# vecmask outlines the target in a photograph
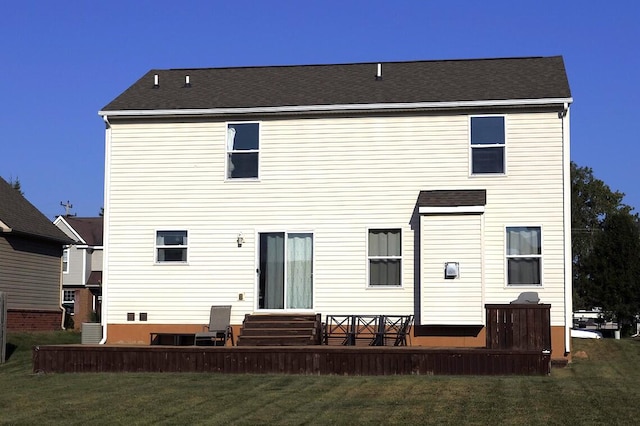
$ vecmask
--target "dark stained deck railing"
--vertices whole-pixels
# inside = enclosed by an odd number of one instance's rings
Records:
[[[295,347],[250,347],[139,346],[84,345],[58,345],[54,346],[37,346],[33,348],[33,372],[54,373],[109,372],[178,372],[275,374],[333,375],[547,375],[550,370],[550,354],[539,351],[511,351],[477,348],[460,348],[442,349],[419,347],[352,347],[316,345]]]

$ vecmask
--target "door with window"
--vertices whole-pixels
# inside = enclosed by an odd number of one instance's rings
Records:
[[[313,309],[313,234],[306,233],[270,232],[259,234],[259,266],[258,270],[259,292],[258,309],[289,309]]]

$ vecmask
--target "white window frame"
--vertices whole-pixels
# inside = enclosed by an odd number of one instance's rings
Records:
[[[179,265],[188,264],[189,258],[189,230],[185,229],[171,228],[163,228],[155,230],[154,235],[154,252],[155,264],[160,265]],[[160,232],[184,232],[187,243],[178,245],[158,245],[157,240]],[[184,249],[186,253],[184,261],[169,261],[165,260],[163,261],[159,260],[158,254],[160,249]]]
[[[260,150],[262,139],[262,123],[259,121],[230,121],[225,123],[225,136],[224,140],[225,146],[225,181],[255,181],[260,179]],[[258,124],[258,149],[244,150],[230,150],[228,143],[228,130],[230,125],[239,125],[242,124]],[[230,176],[229,163],[230,165],[229,156],[231,154],[248,154],[251,153],[255,153],[258,155],[257,176],[253,177],[249,177],[235,178]]]
[[[525,225],[521,224],[515,225],[506,225],[504,231],[504,271],[505,287],[512,288],[524,288],[528,287],[535,288],[539,288],[543,287],[544,279],[544,273],[543,275],[544,267],[543,263],[544,255],[544,234],[542,225],[536,224],[529,224]],[[509,235],[508,230],[511,228],[538,228],[540,233],[540,254],[514,255],[510,255],[508,252],[508,241]],[[509,283],[509,275],[508,267],[509,259],[516,259],[519,258],[535,258],[539,259],[539,268],[540,284],[513,284]]]
[[[63,289],[62,292],[62,299],[64,305],[64,303],[68,304],[75,303],[75,289]],[[65,295],[67,292],[72,294],[73,296],[74,297],[70,300],[66,300]]]
[[[70,247],[67,247],[63,249],[62,260],[62,270],[64,274],[68,274],[70,269],[69,270],[70,256]],[[66,263],[65,260],[65,254],[66,256]]]
[[[61,297],[62,305],[64,308],[65,306],[65,311],[66,313],[68,308],[70,311],[70,315],[74,315],[75,313],[75,289],[65,289],[63,288]],[[65,293],[68,293],[67,292],[71,293],[73,298],[71,299],[73,300],[65,300]]]
[[[402,257],[403,249],[403,231],[401,227],[380,226],[378,227],[369,227],[366,231],[366,254],[367,258],[366,271],[366,281],[368,289],[398,289],[403,287],[403,255]],[[369,240],[371,231],[383,231],[381,230],[392,231],[399,231],[400,237],[400,254],[395,256],[371,256],[369,252]],[[371,260],[376,260],[379,259],[400,260],[399,268],[400,272],[399,283],[398,285],[390,284],[378,285],[380,284],[371,284]]]
[[[507,136],[508,122],[506,114],[485,114],[483,115],[470,115],[468,118],[468,136],[469,158],[469,175],[473,177],[478,177],[503,176],[507,175]],[[504,143],[500,144],[478,144],[472,145],[472,118],[483,118],[485,117],[502,117],[504,121]],[[497,148],[499,147],[503,149],[503,171],[495,173],[473,173],[473,149],[493,148]]]

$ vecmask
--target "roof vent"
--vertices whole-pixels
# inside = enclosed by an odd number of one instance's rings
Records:
[[[186,75],[185,78],[185,82],[183,87],[186,88],[190,88],[191,86],[190,80],[190,76],[188,75]]]
[[[383,64],[379,63],[377,65],[377,72],[375,77],[376,81],[381,80],[382,80],[382,65]]]
[[[159,86],[159,76],[160,75],[156,74],[154,76],[154,83],[153,88],[158,88]]]

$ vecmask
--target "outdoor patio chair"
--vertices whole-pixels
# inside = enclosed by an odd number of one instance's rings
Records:
[[[223,306],[212,306],[210,312],[210,318],[209,325],[202,327],[204,331],[196,333],[194,339],[194,345],[203,344],[217,346],[225,346],[227,342],[230,338],[232,346],[234,345],[233,333],[230,323],[231,305],[225,305]]]
[[[384,335],[382,345],[407,346],[407,336],[414,319],[413,315],[406,315],[390,316],[388,315],[383,317],[383,325],[382,327]]]

